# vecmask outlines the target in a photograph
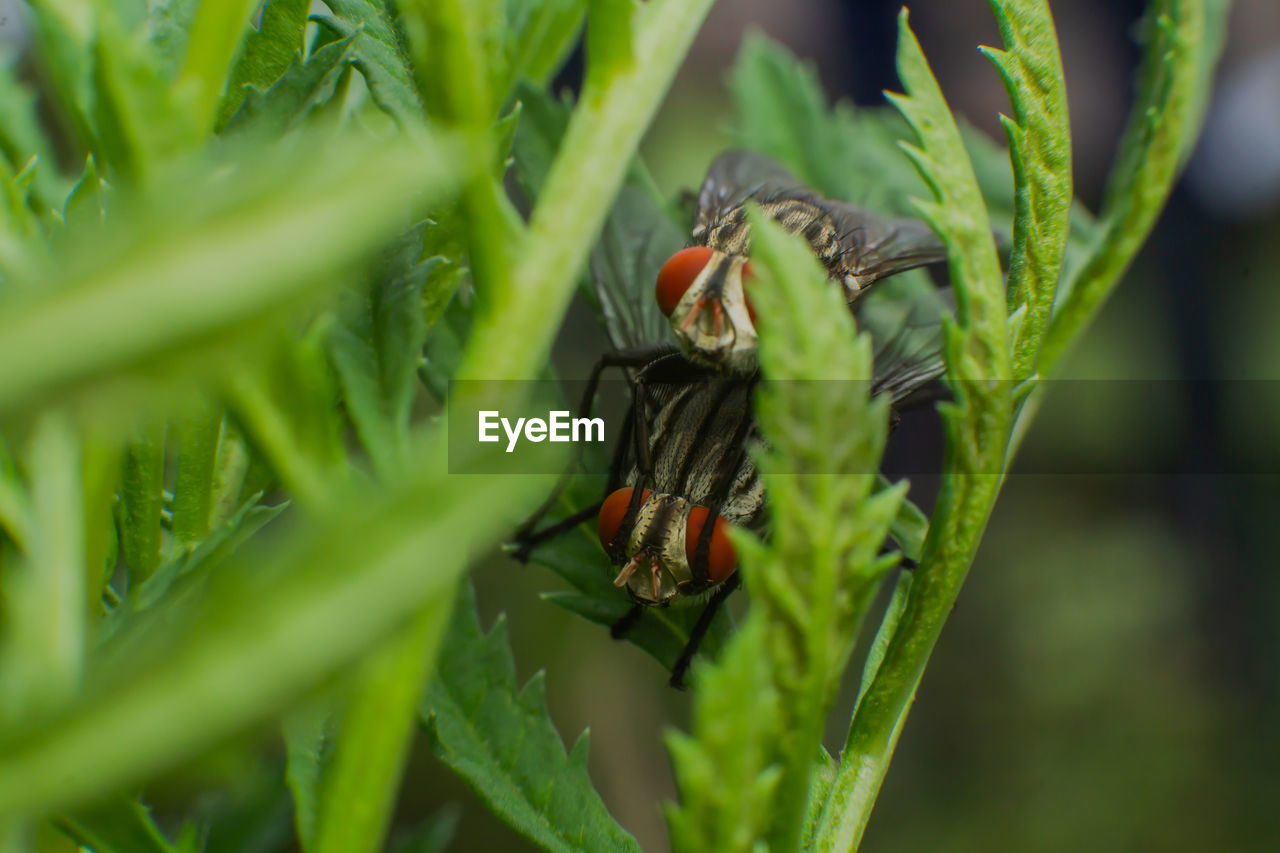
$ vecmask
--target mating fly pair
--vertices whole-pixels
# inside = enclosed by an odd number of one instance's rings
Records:
[[[697,196],[692,245],[671,254],[654,276],[654,249],[671,223],[651,205],[639,204],[637,191],[625,187],[615,212],[640,239],[622,239],[609,228],[592,257],[591,270],[615,351],[604,356],[593,368],[580,409],[584,417],[591,409],[604,368],[621,367],[631,379],[632,402],[616,447],[603,500],[543,530],[534,532],[536,524],[557,499],[559,491],[517,532],[517,557],[523,559],[540,543],[595,516],[601,543],[615,570],[615,585],[626,589],[635,604],[611,629],[620,638],[647,608],[685,602],[705,605],[672,672],[671,683],[678,686],[719,605],[737,587],[736,560],[726,529],[731,525],[758,531],[766,524],[765,495],[748,447],[759,439],[750,401],[757,381],[756,316],[750,302],[750,236],[745,207],[751,202],[792,233],[802,234],[854,311],[867,288],[878,279],[946,258],[944,247],[923,223],[881,217],[855,206],[822,198],[765,156],[732,151],[715,159]],[[919,346],[912,319],[898,320],[887,332],[876,337],[873,391],[897,403],[943,372],[935,337]]]

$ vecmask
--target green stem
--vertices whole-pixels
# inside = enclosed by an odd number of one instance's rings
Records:
[[[513,253],[522,261],[512,272],[510,291],[501,312],[484,315],[473,330],[471,354],[460,371],[460,377],[483,379],[520,379],[534,376],[541,368],[593,242],[620,187],[629,162],[713,0],[655,0],[638,8],[633,61],[599,84],[585,86],[533,212],[521,251]]]
[[[161,541],[161,513],[163,505],[165,458],[165,428],[161,427],[146,429],[141,437],[129,444],[124,461],[119,512],[120,516],[121,544],[128,570],[131,585],[135,588],[154,574],[160,563]]]
[[[394,808],[403,770],[416,728],[417,711],[425,689],[427,672],[437,653],[456,596],[444,593],[431,601],[406,629],[372,652],[357,668],[355,683],[343,707],[331,762],[325,768],[319,797],[313,853],[359,853],[380,850]]]
[[[921,565],[916,571],[903,611],[873,679],[857,705],[840,765],[817,836],[824,842],[817,849],[836,851],[857,850],[925,666],[968,572],[999,489],[1002,477],[992,474],[950,474],[944,480]]]
[[[212,515],[213,493],[217,453],[222,421],[221,413],[202,413],[181,419],[178,429],[179,457],[173,511],[173,531],[180,545],[190,547],[203,540],[209,532]]]

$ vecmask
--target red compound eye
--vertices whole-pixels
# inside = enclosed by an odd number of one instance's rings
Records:
[[[708,575],[712,583],[721,583],[736,571],[736,555],[728,536],[729,523],[722,517],[717,516],[711,536],[707,562]],[[694,563],[698,542],[710,512],[705,506],[695,506],[690,510],[686,531],[686,555],[691,567]]]
[[[714,251],[710,248],[703,246],[693,246],[675,253],[664,263],[657,277],[656,298],[663,313],[669,318],[684,295],[710,260]]]
[[[613,540],[617,536],[633,493],[633,488],[627,487],[615,491],[606,498],[601,507],[598,517],[598,535],[603,546],[608,547]],[[647,500],[651,491],[647,489],[642,494],[642,501]]]

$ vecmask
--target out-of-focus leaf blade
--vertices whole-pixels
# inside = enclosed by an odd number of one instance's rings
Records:
[[[434,431],[400,482],[373,489],[349,487],[330,497],[337,511],[317,517],[296,516],[293,528],[238,552],[209,577],[204,592],[141,615],[98,650],[89,683],[69,706],[0,727],[0,814],[50,813],[129,785],[186,759],[195,751],[277,711],[392,633],[432,600],[451,600],[468,558],[515,522],[510,516],[529,510],[546,486],[539,477],[449,478],[444,462],[447,444],[442,431]]]
[[[328,761],[334,724],[329,695],[313,697],[285,715],[282,729],[286,747],[286,764],[285,779],[294,801],[295,825],[299,841],[303,850],[312,850],[318,818],[320,781]]]
[[[168,840],[155,823],[148,808],[136,800],[117,795],[91,805],[72,814],[55,819],[54,823],[76,843],[97,853],[179,853],[179,849]]]
[[[0,361],[10,366],[0,377],[0,409],[10,412],[50,390],[166,359],[187,345],[268,313],[313,287],[317,277],[366,254],[405,220],[408,206],[421,203],[425,192],[438,195],[457,179],[459,161],[434,143],[397,141],[375,147],[366,140],[328,146],[322,155],[304,149],[263,157],[228,180],[210,179],[203,170],[166,184],[170,191],[142,200],[122,228],[68,252],[37,292],[7,298],[0,313]],[[81,342],[76,348],[59,345],[67,339]],[[147,312],[134,311],[131,306],[147,306]]]
[[[367,290],[346,293],[342,322],[334,327],[330,342],[330,351],[349,413],[379,472],[390,475],[406,448],[410,412],[417,386],[417,372],[428,330],[422,306],[423,289],[434,268],[444,261],[439,257],[418,262],[423,240],[421,227],[406,234],[375,268]]]
[[[98,172],[93,155],[88,155],[82,175],[66,199],[63,214],[64,221],[69,233],[82,232],[92,229],[101,228],[106,216],[106,188]]]
[[[65,192],[65,183],[58,173],[51,146],[41,128],[36,111],[35,96],[28,87],[19,82],[10,62],[0,55],[0,155],[7,159],[11,169],[16,172],[34,156],[39,157],[32,181],[31,206],[39,213],[46,214],[57,207]]]

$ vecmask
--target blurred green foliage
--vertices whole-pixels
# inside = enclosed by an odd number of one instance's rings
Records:
[[[38,0],[30,14],[42,105],[10,61],[0,71],[0,828],[4,849],[67,849],[68,840],[96,851],[373,850],[384,848],[417,731],[504,823],[544,849],[629,849],[636,844],[607,811],[588,776],[585,733],[567,753],[549,717],[540,677],[519,689],[504,631],[481,632],[464,573],[552,487],[550,479],[452,473],[439,406],[450,378],[526,379],[544,375],[553,337],[588,268],[626,289],[644,290],[682,227],[634,152],[711,2],[333,0],[312,19],[305,1]],[[1009,52],[993,54],[1013,101],[1011,173],[999,147],[954,121],[903,18],[901,121],[889,112],[830,108],[811,71],[763,39],[746,44],[732,79],[738,143],[776,156],[823,193],[891,211],[923,213],[949,242],[960,310],[947,338],[957,402],[948,410],[949,478],[929,526],[897,488],[867,476],[785,479],[815,450],[810,424],[855,431],[847,467],[864,472],[883,450],[885,407],[864,400],[789,399],[785,389],[761,401],[776,534],[767,544],[739,540],[752,606],[736,634],[720,619],[700,671],[691,733],[670,738],[682,802],[669,816],[679,849],[849,849],[860,839],[921,673],[992,509],[1010,435],[1015,445],[1038,405],[1034,367],[1053,368],[1127,267],[1160,208],[1197,124],[1215,55],[1197,36],[1220,32],[1225,3],[1153,1],[1140,94],[1097,227],[1071,200],[1060,67],[1046,3],[993,2]],[[763,334],[769,375],[868,373],[870,353],[796,244],[758,224],[763,286],[780,319]],[[827,757],[821,738],[861,623],[891,562],[877,556],[889,526],[922,567],[898,588],[868,659],[844,755]],[[547,595],[574,612],[607,624],[626,611],[585,536],[538,555],[574,588]],[[696,613],[674,611],[649,620],[629,639],[666,664],[680,651]],[[577,104],[555,100],[546,90],[586,23],[586,76]],[[444,807],[396,842],[396,850],[440,850],[458,819]],[[159,779],[198,787],[173,820],[157,821],[144,804]],[[996,260],[992,229],[1015,247],[1007,291]],[[524,198],[509,199],[504,178],[512,162]],[[1049,314],[1065,253],[1067,293]],[[283,746],[263,749],[262,727],[279,728]],[[897,148],[911,129],[916,173]],[[650,247],[639,269],[626,265],[638,244]]]

